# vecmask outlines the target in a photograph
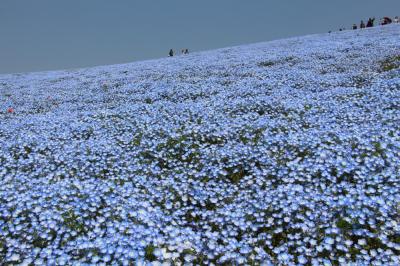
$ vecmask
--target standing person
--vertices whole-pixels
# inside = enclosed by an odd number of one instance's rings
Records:
[[[397,15],[394,19],[394,23],[399,23],[399,17]]]
[[[186,48],[184,52],[185,54],[189,54],[189,50]]]
[[[365,24],[363,20],[361,20],[360,27],[361,29],[365,28]]]
[[[368,22],[367,23],[367,27],[366,25],[367,29],[369,27],[374,27],[374,24],[375,18],[369,18]]]
[[[369,18],[367,23],[366,26],[367,28],[372,27],[372,22],[371,18]]]
[[[354,23],[352,29],[355,30],[357,30],[357,25],[355,24]]]
[[[173,49],[170,49],[169,54],[170,57],[173,57],[174,56],[174,52]]]

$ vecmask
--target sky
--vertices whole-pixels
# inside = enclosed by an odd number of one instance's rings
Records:
[[[203,0],[199,1],[181,0],[120,0],[116,1],[104,0],[0,0],[0,73],[10,73],[65,69],[123,63],[163,57],[167,56],[169,49],[179,51],[183,48],[187,48],[191,51],[200,51],[316,33],[322,33],[337,30],[342,27],[349,29],[353,23],[359,23],[361,19],[365,20],[372,16],[378,17],[400,15],[400,0],[337,0],[333,1],[319,0]]]

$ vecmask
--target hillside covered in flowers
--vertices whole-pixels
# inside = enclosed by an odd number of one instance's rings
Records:
[[[0,265],[46,265],[171,265],[221,265],[350,265],[400,265],[400,25],[392,25],[369,29],[308,36],[222,49],[150,61],[66,71],[0,75]]]

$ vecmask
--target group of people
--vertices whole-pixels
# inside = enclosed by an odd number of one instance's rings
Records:
[[[361,29],[366,28],[374,27],[375,19],[375,17],[371,18],[369,18],[366,25],[362,19],[359,26],[357,24],[353,24],[352,29],[355,30],[359,28]],[[393,19],[392,19],[389,17],[383,17],[380,22],[380,25],[385,25],[393,23],[400,23],[400,19],[399,16],[397,16]],[[189,50],[186,48],[181,50],[181,54],[189,54]],[[172,49],[170,49],[169,54],[170,57],[173,57],[175,54],[174,50]],[[341,31],[345,30],[345,28],[340,28],[339,31]],[[331,32],[330,30],[329,33]]]
[[[400,21],[399,17],[397,16],[393,19],[392,19],[389,17],[383,17],[380,22],[380,25],[385,25],[393,23],[399,23]],[[359,27],[361,29],[365,28],[374,27],[375,18],[369,18],[366,24],[365,24],[363,20],[361,20]],[[358,28],[357,24],[353,24],[352,29],[354,30],[358,29]],[[345,29],[340,29],[340,31],[341,31]]]
[[[186,48],[181,50],[181,54],[189,54],[189,50]],[[170,49],[169,54],[170,57],[173,57],[174,55],[175,54],[173,49]]]
[[[365,24],[363,20],[361,20],[359,27],[360,29],[374,27],[375,19],[376,18],[369,18],[366,24]],[[358,29],[358,28],[357,24],[353,24],[352,29],[354,30]]]

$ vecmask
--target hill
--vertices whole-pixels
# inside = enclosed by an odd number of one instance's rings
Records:
[[[163,262],[181,264],[283,264],[354,264],[398,265],[400,261],[400,122],[400,25],[391,25],[369,29],[308,36],[222,49],[136,63],[74,70],[5,75],[0,75],[0,264],[94,264]]]

